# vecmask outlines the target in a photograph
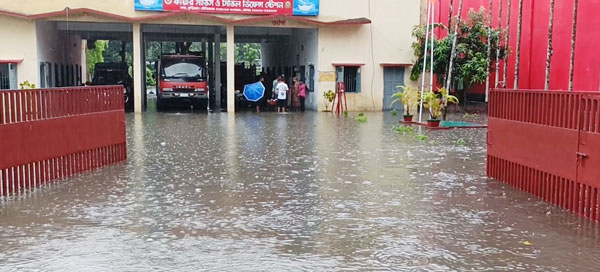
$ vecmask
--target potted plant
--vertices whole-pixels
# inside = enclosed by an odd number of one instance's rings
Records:
[[[396,98],[392,102],[390,107],[399,102],[403,104],[404,109],[404,113],[403,118],[404,122],[412,122],[414,116],[411,114],[411,110],[416,110],[417,106],[419,102],[419,92],[417,89],[407,86],[398,86],[396,87],[401,90],[392,95],[392,98]]]
[[[441,117],[445,108],[447,107],[448,103],[452,103],[456,104],[459,102],[457,97],[449,94],[445,88],[441,88],[436,92],[428,92],[424,94],[423,98],[424,106],[429,109],[430,117],[427,121],[429,127],[439,127],[440,120],[439,117]]]
[[[329,110],[329,103],[332,103],[334,101],[336,93],[331,90],[328,90],[328,91],[324,93],[324,97],[328,103],[326,105],[326,112],[330,111]],[[333,104],[332,106],[332,111],[333,109]]]

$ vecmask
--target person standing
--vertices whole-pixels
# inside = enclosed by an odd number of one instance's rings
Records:
[[[305,111],[305,107],[306,91],[306,85],[304,82],[300,81],[299,82],[299,90],[298,94],[300,105],[300,111],[303,112]]]
[[[256,108],[256,112],[259,113],[260,113],[260,107],[263,102],[265,98],[265,94],[263,92],[263,98],[259,99],[258,101],[254,102],[254,104]],[[260,82],[263,86],[264,88],[264,82],[265,80],[264,75],[261,75],[258,82]]]
[[[300,89],[300,83],[297,77],[295,77],[293,78],[292,97],[292,107],[293,111],[299,111],[300,109],[300,99],[299,95]]]
[[[287,96],[289,89],[282,76],[278,76],[278,83],[276,89],[277,93],[278,107],[278,112],[285,112],[286,110]]]

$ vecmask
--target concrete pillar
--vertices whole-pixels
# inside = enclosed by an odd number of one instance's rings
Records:
[[[228,25],[227,28],[227,113],[235,113],[235,63],[234,52],[235,48],[234,33],[234,25]]]
[[[142,93],[143,89],[143,75],[142,71],[144,70],[142,64],[142,50],[141,27],[141,23],[133,23],[133,39],[132,43],[133,47],[133,69],[134,91],[134,107],[135,113],[142,113],[143,109],[143,101],[142,101],[144,97]]]
[[[87,64],[87,47],[88,41],[86,40],[82,40],[81,45],[81,78],[82,84],[84,84],[89,81],[88,69]],[[48,74],[50,75],[50,87],[54,87],[53,83],[54,79],[52,74]],[[49,64],[52,65],[52,63]]]
[[[215,107],[217,111],[221,111],[221,73],[220,46],[221,48],[220,41],[221,37],[220,33],[215,33],[215,48],[213,52],[214,53],[213,62],[214,71],[214,76],[215,96]]]

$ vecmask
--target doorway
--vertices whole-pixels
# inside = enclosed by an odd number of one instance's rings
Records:
[[[404,79],[405,67],[384,67],[384,92],[383,111],[390,111],[394,109],[399,112],[403,112],[403,106],[401,103],[397,103],[390,107],[391,102],[395,99],[391,98],[393,94],[398,91],[397,86],[401,86],[404,85]]]

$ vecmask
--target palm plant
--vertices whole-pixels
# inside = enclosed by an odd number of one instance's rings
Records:
[[[425,93],[423,98],[424,106],[429,109],[430,115],[430,120],[439,120],[439,117],[442,116],[444,110],[448,105],[450,103],[457,104],[459,101],[457,97],[449,94],[446,88],[442,88],[435,92],[429,92]]]
[[[391,103],[390,107],[399,102],[403,103],[405,113],[404,114],[405,117],[412,117],[411,110],[416,110],[419,102],[419,92],[417,89],[407,86],[397,86],[397,88],[401,90],[391,95],[394,99]]]

